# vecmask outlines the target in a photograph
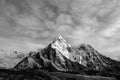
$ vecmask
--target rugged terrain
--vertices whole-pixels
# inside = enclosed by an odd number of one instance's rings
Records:
[[[60,37],[56,39],[52,42],[46,47],[37,52],[32,52],[17,65],[14,67],[17,69],[25,69],[24,66],[25,66],[24,63],[26,63],[28,64],[26,68],[29,68],[34,65],[35,66],[41,69],[53,70],[58,71],[71,71],[86,70],[103,71],[109,71],[107,70],[113,71],[111,70],[115,71],[114,70],[118,71],[120,68],[120,62],[110,59],[110,58],[103,55],[98,52],[88,44],[82,44],[78,47],[71,47],[69,43],[67,43],[60,35]],[[32,66],[29,66],[30,65]],[[51,69],[48,69],[49,68]]]
[[[35,52],[30,52],[28,56],[24,57],[18,64],[14,65],[14,66],[12,69],[2,70],[1,74],[2,73],[6,74],[8,77],[13,76],[13,79],[16,80],[15,77],[16,76],[20,76],[18,80],[21,78],[23,79],[34,80],[38,80],[39,78],[45,80],[84,80],[102,80],[100,79],[107,80],[111,80],[120,79],[120,62],[118,61],[113,60],[101,54],[93,48],[88,44],[81,44],[81,45],[77,47],[73,47],[65,40],[60,36],[60,37],[56,39],[52,42],[46,47]],[[32,78],[24,78],[26,74],[28,76],[32,75],[34,77]],[[14,74],[14,73],[18,73],[18,75]],[[13,72],[12,74],[10,72]],[[38,74],[39,76],[39,77],[37,76]],[[47,77],[44,76],[46,75]],[[30,74],[27,74],[28,73]]]

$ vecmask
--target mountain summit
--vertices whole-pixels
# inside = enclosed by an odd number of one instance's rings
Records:
[[[55,39],[51,44],[51,46],[52,48],[57,50],[63,55],[67,58],[69,58],[69,53],[67,49],[70,47],[71,47],[69,43],[66,43],[68,42],[61,37],[63,36],[59,36],[59,38]]]
[[[71,55],[71,54],[69,50],[71,47],[69,43],[60,36],[60,37],[56,39],[46,47],[40,51],[38,52],[34,52],[36,53],[31,56],[40,66],[43,66],[39,68],[42,69],[52,71],[66,71],[64,72],[69,71],[75,71],[86,68],[77,62],[74,62],[70,59]],[[26,63],[24,61],[24,60],[21,62],[17,64],[19,65],[15,66],[15,69],[21,69],[26,69],[26,67],[24,68],[24,64],[22,67],[21,65]],[[28,70],[29,69],[32,67],[28,66]],[[28,62],[27,64],[29,64]],[[37,65],[36,67],[38,67]]]

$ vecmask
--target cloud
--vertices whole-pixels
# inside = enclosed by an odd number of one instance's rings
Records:
[[[24,44],[26,45],[25,46],[31,50],[32,50],[36,51],[37,49],[47,47],[45,45],[36,43],[28,42]]]
[[[36,18],[32,16],[21,16],[19,17],[18,17],[15,19],[18,25],[19,25],[33,29],[35,29],[37,25],[38,27],[39,25],[39,20]]]
[[[94,48],[106,55],[112,57],[113,53],[117,50],[116,56],[118,56],[119,48],[120,43],[119,42],[120,39],[119,34],[120,34],[119,29],[120,19],[119,21],[120,15],[120,10],[119,12],[120,6],[120,1],[118,0],[74,0],[76,1],[70,0],[21,0],[0,0],[0,38],[3,39],[1,38],[5,39],[0,41],[3,45],[0,45],[1,48],[11,48],[9,47],[10,45],[12,49],[16,47],[19,48],[23,49],[24,48],[29,50],[46,45],[60,34],[72,44],[70,45],[78,45],[82,43],[87,43],[91,44]]]
[[[116,37],[117,34],[119,34],[120,28],[120,19],[116,19],[118,20],[114,20],[116,21],[111,24],[113,25],[111,25],[106,29],[103,31],[103,36],[108,37]]]

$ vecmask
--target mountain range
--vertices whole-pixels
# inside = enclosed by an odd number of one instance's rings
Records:
[[[90,75],[99,76],[110,77],[114,77],[110,79],[106,79],[105,77],[105,80],[114,80],[113,78],[120,80],[120,62],[112,59],[101,54],[92,47],[91,45],[87,44],[81,44],[81,45],[76,47],[72,47],[67,41],[60,36],[57,38],[46,47],[35,52],[30,52],[26,57],[22,57],[22,58],[12,69],[16,71],[44,71],[49,73],[53,75],[55,75],[52,73],[59,72],[58,74],[64,73],[73,74]],[[99,79],[89,79],[92,80],[101,80]],[[88,80],[86,79],[79,79],[82,80]],[[73,80],[78,80],[76,79],[70,79]]]
[[[46,47],[37,52],[32,52],[19,63],[15,66],[16,69],[20,69],[32,68],[34,67],[30,67],[34,65],[37,67],[41,69],[53,70],[58,71],[72,71],[85,70],[103,71],[107,70],[120,69],[120,62],[113,60],[108,57],[105,56],[101,54],[93,48],[88,44],[82,44],[78,47],[71,47],[71,45],[65,40],[60,36],[60,37],[56,39],[52,42]],[[28,64],[26,68],[26,65],[25,68],[24,67],[24,63],[26,64],[26,63]],[[31,66],[29,66],[30,64]]]

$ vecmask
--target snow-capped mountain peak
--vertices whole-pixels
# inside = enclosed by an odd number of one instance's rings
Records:
[[[60,37],[56,39],[51,43],[51,47],[57,50],[61,53],[67,58],[69,58],[68,46],[69,47],[71,47],[69,43],[66,43],[68,42],[61,37],[63,36],[58,36]]]
[[[58,39],[64,43],[69,47],[71,47],[71,45],[60,35]]]
[[[115,70],[115,71],[119,69],[120,71],[120,62],[113,60],[101,54],[94,49],[91,45],[87,44],[82,44],[78,47],[71,47],[68,42],[61,37],[63,36],[60,36],[56,39],[46,47],[37,52],[35,52],[32,56],[31,54],[29,59],[29,57],[25,57],[28,59],[25,59],[19,63],[18,64],[15,68],[15,70],[17,66],[17,69],[26,69],[26,64],[28,64],[27,68],[33,69],[37,69],[35,68],[36,66],[39,69],[53,71],[72,71],[74,72],[82,70],[86,70],[91,71],[91,70],[96,71],[110,71]],[[35,67],[33,66],[35,65]]]

